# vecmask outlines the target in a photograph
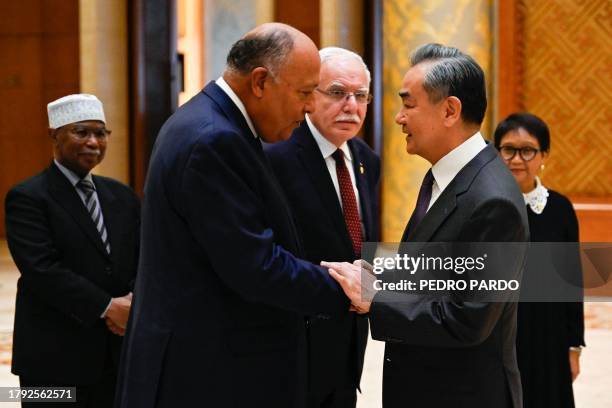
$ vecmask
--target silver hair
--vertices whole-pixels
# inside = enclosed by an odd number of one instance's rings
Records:
[[[368,86],[369,87],[371,80],[371,75],[369,70],[367,66],[360,55],[350,50],[338,47],[326,47],[319,50],[319,54],[321,59],[321,65],[323,65],[334,59],[353,59],[357,61],[361,64],[363,68],[367,78]]]
[[[464,121],[477,124],[481,124],[484,118],[487,106],[486,87],[484,73],[482,69],[473,58],[456,48],[434,43],[429,43],[419,47],[411,54],[411,65],[414,66],[423,63],[429,63],[422,84],[431,102],[437,102],[448,96],[455,96],[461,101],[462,105],[461,115]]]

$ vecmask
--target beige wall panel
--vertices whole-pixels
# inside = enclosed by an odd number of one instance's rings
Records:
[[[383,171],[382,194],[382,226],[383,240],[389,242],[398,242],[414,207],[422,179],[430,164],[417,156],[409,156],[405,150],[405,136],[398,125],[393,120],[401,105],[398,93],[403,76],[409,67],[410,52],[419,45],[430,42],[437,42],[458,47],[474,57],[484,69],[490,85],[490,77],[492,56],[491,49],[491,22],[492,4],[491,0],[387,0],[383,2],[383,52],[384,56],[383,77]],[[489,118],[483,128],[485,136],[489,135]]]
[[[179,92],[178,99],[179,107],[201,91],[204,86],[204,64],[203,57],[204,39],[203,16],[203,0],[177,0],[178,27],[177,32],[178,39],[177,50],[184,55],[184,77],[183,92]]]
[[[321,48],[331,46],[336,46],[349,49],[363,56],[364,48],[363,37],[364,39],[363,24],[364,17],[363,2],[352,0],[320,0],[320,36]]]
[[[113,131],[109,141],[105,159],[95,170],[95,172],[117,179],[125,183],[129,183],[129,138],[128,71],[127,62],[128,58],[127,3],[123,0],[79,0],[80,59],[80,92],[94,94],[103,102],[108,128]]]
[[[255,9],[256,17],[256,24],[259,25],[264,23],[274,21],[274,0],[256,0],[255,3],[256,11]]]

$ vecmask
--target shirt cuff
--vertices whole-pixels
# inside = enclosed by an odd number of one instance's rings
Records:
[[[100,317],[100,318],[104,319],[105,318],[108,311],[112,303],[112,297],[111,299],[103,312]]]

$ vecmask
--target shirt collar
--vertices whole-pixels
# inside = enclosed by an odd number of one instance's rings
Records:
[[[238,108],[242,114],[246,121],[249,128],[256,139],[259,138],[256,132],[253,124],[249,116],[243,103],[238,96],[232,89],[222,76],[216,80],[216,84],[221,88],[234,103]]]
[[[309,118],[308,114],[306,114],[305,119],[310,130],[319,148],[324,159],[329,158],[338,148],[322,135],[322,134],[316,127]],[[350,150],[346,141],[339,147],[343,151],[345,158],[348,158],[349,162],[352,162],[352,158]]]
[[[432,172],[436,183],[440,191],[444,190],[450,183],[464,166],[472,160],[480,151],[486,147],[486,143],[483,138],[480,132],[477,132],[439,160],[432,167]]]
[[[58,168],[70,182],[72,186],[76,186],[77,183],[82,179],[90,181],[94,187],[94,191],[95,189],[95,185],[93,182],[92,178],[91,173],[89,173],[85,176],[83,178],[79,177],[76,173],[62,165],[55,159],[54,158],[54,163]]]
[[[535,189],[527,193],[523,193],[523,195],[526,205],[529,205],[532,210],[535,214],[541,214],[543,211],[547,203],[547,199],[549,195],[548,189],[542,185],[542,184],[538,176],[535,177],[536,185]]]

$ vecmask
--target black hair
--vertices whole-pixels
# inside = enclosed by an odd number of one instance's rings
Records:
[[[525,112],[515,113],[510,115],[498,124],[494,133],[494,143],[496,148],[500,147],[501,141],[508,132],[517,130],[521,128],[525,129],[527,132],[538,140],[541,152],[548,152],[550,149],[550,135],[549,128],[543,120],[532,114]]]

